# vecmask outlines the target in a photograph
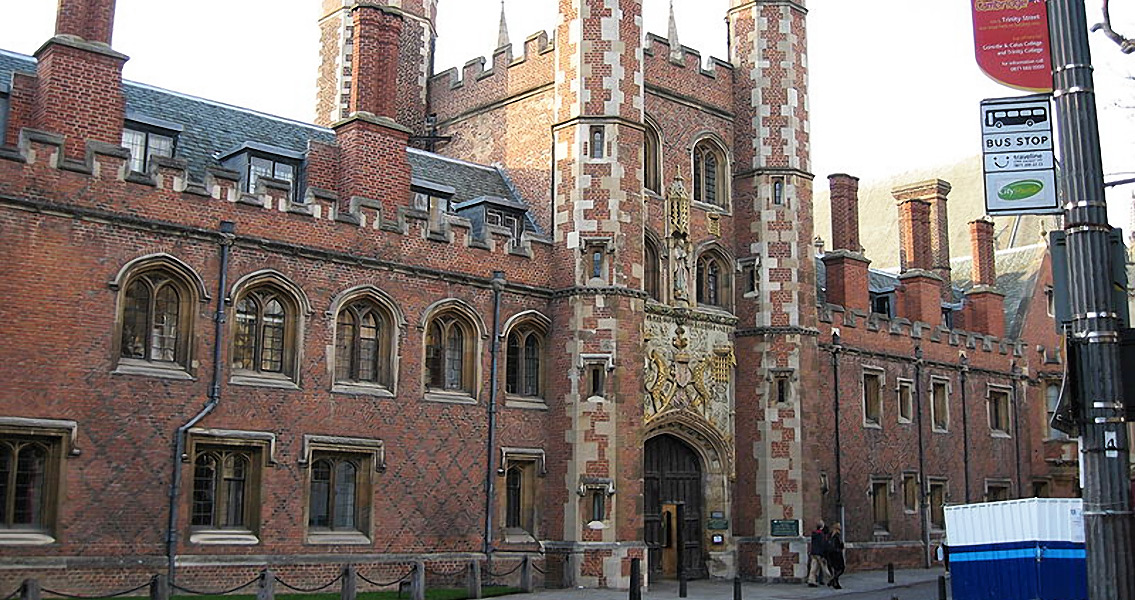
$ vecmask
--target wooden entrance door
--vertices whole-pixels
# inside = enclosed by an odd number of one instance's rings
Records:
[[[645,447],[644,490],[644,533],[648,551],[648,574],[651,580],[676,576],[677,561],[682,560],[687,579],[703,578],[707,574],[702,549],[702,476],[698,457],[690,447],[680,440],[670,435],[661,435],[648,440]],[[680,505],[682,510],[675,509]]]

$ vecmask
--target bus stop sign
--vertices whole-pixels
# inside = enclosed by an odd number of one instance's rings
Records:
[[[1052,111],[1048,94],[1014,98],[986,99],[981,102],[982,143],[985,183],[986,210],[989,215],[1049,214],[1061,212],[1056,181],[1052,119]]]

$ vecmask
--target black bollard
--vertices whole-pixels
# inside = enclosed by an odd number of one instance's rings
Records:
[[[679,574],[679,598],[687,598],[687,581],[684,572]]]
[[[733,600],[742,600],[742,594],[741,579],[739,576],[735,576],[733,580]]]
[[[894,567],[893,563],[888,563],[887,568],[887,581],[890,585],[895,583]]]
[[[641,559],[637,558],[632,558],[630,568],[629,600],[642,600],[641,581]]]
[[[939,600],[947,600],[947,591],[946,580],[945,576],[938,576],[938,596]]]

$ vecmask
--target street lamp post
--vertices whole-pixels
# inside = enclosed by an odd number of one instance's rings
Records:
[[[1084,0],[1047,0],[1052,48],[1054,90],[1063,172],[1060,185],[1064,202],[1072,319],[1070,352],[1080,374],[1073,397],[1080,403],[1084,488],[1083,492],[1089,599],[1135,600],[1135,564],[1132,552],[1132,518],[1129,479],[1128,439],[1120,380],[1119,338],[1120,318],[1111,290],[1109,234],[1097,116]]]

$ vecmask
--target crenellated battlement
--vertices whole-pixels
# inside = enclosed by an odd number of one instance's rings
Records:
[[[694,99],[721,110],[732,112],[733,99],[734,69],[732,64],[715,57],[710,58],[708,65],[704,65],[700,51],[681,45],[675,52],[668,39],[656,34],[647,34],[644,49],[644,76],[648,93],[652,90],[664,90],[688,99]]]
[[[184,158],[153,157],[149,173],[131,172],[129,150],[100,142],[87,142],[83,161],[63,157],[63,135],[26,128],[20,130],[18,147],[0,147],[0,194],[15,199],[42,201],[58,206],[70,205],[86,209],[93,208],[108,215],[119,214],[128,219],[144,219],[191,227],[213,227],[220,219],[238,222],[244,232],[283,242],[317,243],[330,249],[341,246],[344,250],[369,256],[405,257],[416,249],[431,257],[447,255],[469,248],[504,257],[545,261],[552,247],[550,239],[525,231],[515,244],[507,228],[488,224],[477,226],[465,217],[448,213],[432,216],[428,211],[408,205],[398,206],[392,215],[378,199],[355,197],[344,199],[335,191],[309,185],[300,201],[292,200],[290,182],[266,177],[259,178],[255,192],[243,191],[240,173],[217,166],[206,167],[203,178],[193,178]],[[44,198],[34,190],[45,189],[44,181],[53,181],[55,189],[79,190],[62,198]],[[373,234],[367,247],[360,247],[357,236],[362,230]],[[424,250],[437,243],[455,247],[441,252]]]
[[[486,70],[486,60],[482,56],[466,62],[462,69],[451,68],[432,77],[428,83],[431,101],[430,110],[437,115],[439,122],[444,123],[476,110],[485,108],[514,97],[523,95],[552,84],[554,80],[554,57],[555,41],[545,32],[539,32],[528,37],[524,42],[522,55],[513,57],[511,44],[498,49],[492,54],[492,62]]]
[[[886,347],[886,339],[906,338],[922,346],[936,345],[991,354],[1008,355],[1019,358],[1024,356],[1026,343],[1022,341],[1000,338],[982,333],[949,328],[941,325],[937,326],[900,317],[891,318],[883,315],[831,304],[821,304],[818,308],[819,323],[827,325],[831,329],[839,329],[843,339],[852,344],[859,345]]]

